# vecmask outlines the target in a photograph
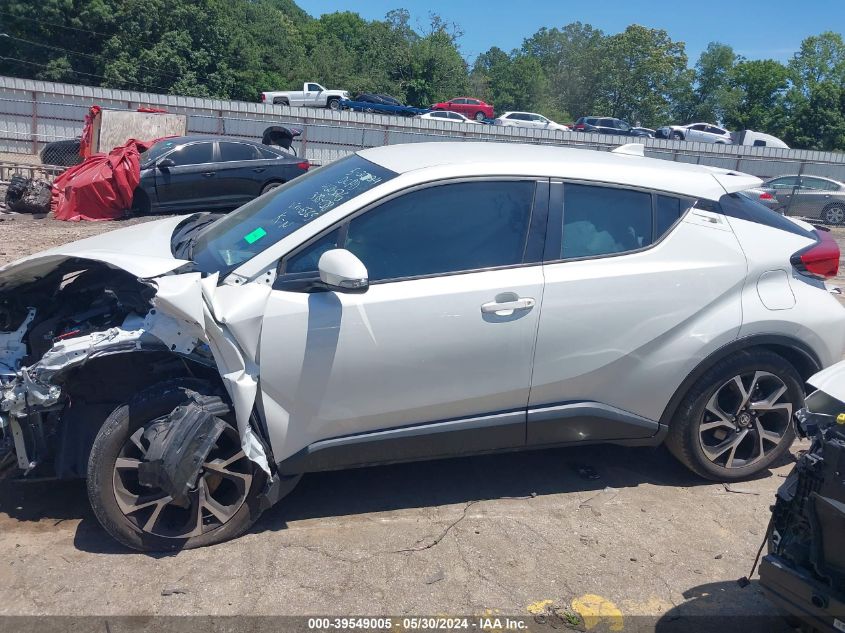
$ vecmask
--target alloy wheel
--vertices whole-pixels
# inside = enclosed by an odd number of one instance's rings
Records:
[[[699,442],[704,455],[713,463],[727,469],[747,467],[760,461],[780,444],[792,423],[793,404],[789,398],[787,384],[779,377],[764,370],[735,376],[720,386],[709,399],[699,425]]]
[[[245,501],[251,487],[254,467],[241,448],[239,435],[233,427],[227,425],[206,458],[195,486],[189,491],[187,507],[178,506],[172,503],[172,498],[162,490],[141,485],[138,479],[138,468],[150,447],[144,435],[145,427],[139,428],[125,443],[116,460],[113,473],[113,490],[119,509],[134,526],[143,532],[163,538],[185,539],[201,535],[223,526],[236,514]]]
[[[824,215],[824,219],[827,223],[837,225],[843,224],[845,221],[845,207],[837,206],[826,208]]]

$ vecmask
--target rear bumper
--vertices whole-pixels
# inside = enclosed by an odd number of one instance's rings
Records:
[[[822,585],[803,571],[787,566],[780,557],[771,554],[763,557],[760,568],[760,584],[769,600],[782,609],[820,631],[838,633],[845,631],[845,596]]]

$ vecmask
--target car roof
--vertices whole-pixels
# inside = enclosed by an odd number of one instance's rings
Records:
[[[502,117],[503,116],[510,114],[527,114],[532,115],[543,116],[538,113],[525,111],[509,111],[504,113],[503,113]]]
[[[487,175],[553,177],[633,186],[718,201],[725,193],[760,185],[760,179],[747,174],[692,164],[592,150],[545,145],[483,142],[426,142],[375,147],[357,152],[361,157],[398,173],[403,173],[447,166],[451,177]]]
[[[216,135],[185,135],[187,136],[162,138],[160,141],[165,141],[177,144],[182,144],[201,141],[225,141],[242,142],[257,145],[262,145],[260,142],[250,139],[235,137],[227,137]]]

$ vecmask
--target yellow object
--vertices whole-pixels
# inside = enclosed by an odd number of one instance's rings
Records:
[[[527,610],[530,614],[535,615],[540,615],[545,613],[547,607],[553,605],[553,600],[548,599],[542,600],[532,603],[527,606]]]
[[[572,610],[578,613],[582,618],[587,631],[591,630],[603,622],[609,624],[609,631],[623,631],[623,615],[620,609],[612,602],[600,596],[593,594],[587,594],[573,600],[571,604]]]
[[[837,416],[836,420],[837,424],[841,425],[845,425],[845,413],[841,413]]]

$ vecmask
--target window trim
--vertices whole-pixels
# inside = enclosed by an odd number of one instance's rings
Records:
[[[657,247],[672,233],[698,203],[695,198],[678,194],[678,193],[614,183],[571,179],[564,180],[558,179],[552,181],[553,191],[550,196],[549,219],[546,233],[547,241],[543,265],[604,259],[641,253]],[[650,194],[651,200],[652,240],[657,226],[657,195],[677,198],[688,205],[668,229],[658,239],[645,246],[636,249],[604,254],[565,258],[561,257],[563,240],[563,223],[565,219],[565,190],[567,185],[583,185],[632,191]],[[554,191],[554,184],[558,185],[559,191]]]
[[[392,193],[355,211],[309,239],[281,257],[276,268],[276,284],[317,279],[310,271],[300,273],[285,273],[288,260],[339,228],[337,245],[345,242],[350,224],[354,219],[398,197],[418,191],[444,185],[493,181],[498,182],[533,182],[535,187],[521,263],[480,268],[377,280],[371,281],[370,285],[410,281],[532,266],[544,265],[543,256],[548,226],[549,200],[549,178],[540,176],[501,175],[503,176],[487,176],[451,178],[417,184]]]

